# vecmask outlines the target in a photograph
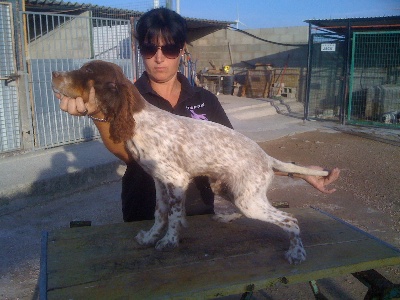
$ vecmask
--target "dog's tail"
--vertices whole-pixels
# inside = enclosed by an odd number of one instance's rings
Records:
[[[330,173],[327,171],[317,170],[310,168],[299,166],[292,163],[289,163],[283,162],[274,158],[272,158],[272,167],[277,170],[283,172],[301,174],[305,175],[320,176],[326,176]]]

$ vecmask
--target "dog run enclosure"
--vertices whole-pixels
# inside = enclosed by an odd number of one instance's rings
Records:
[[[63,71],[77,69],[89,60],[100,59],[114,62],[121,67],[128,78],[133,79],[131,47],[131,27],[129,21],[114,19],[96,18],[87,16],[49,15],[34,13],[24,13],[23,18],[27,20],[27,36],[29,40],[27,44],[29,57],[26,64],[30,75],[30,84],[33,102],[33,108],[35,135],[36,140],[35,145],[40,148],[58,145],[92,138],[98,136],[97,127],[87,118],[77,118],[61,111],[59,107],[59,103],[55,100],[51,85],[52,71]]]
[[[22,11],[8,4],[0,4],[2,16],[1,49],[5,49],[0,59],[2,80],[1,89],[2,100],[1,105],[2,121],[0,125],[0,152],[47,148],[95,138],[99,136],[97,129],[91,121],[86,118],[77,118],[61,111],[57,100],[54,95],[51,84],[52,76],[52,71],[65,71],[79,68],[87,61],[95,59],[101,59],[113,62],[121,66],[127,78],[133,79],[133,61],[131,44],[131,21],[118,19],[94,17],[90,11],[84,12],[77,15],[71,15]]]
[[[308,20],[309,26],[309,52],[306,105],[306,118],[340,120],[342,123],[381,126],[400,128],[400,16],[393,17],[325,20]]]

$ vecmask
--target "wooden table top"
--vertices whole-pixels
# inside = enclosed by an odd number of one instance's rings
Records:
[[[294,214],[298,218],[303,242],[307,252],[307,260],[299,265],[291,265],[283,258],[289,244],[288,238],[282,230],[274,225],[243,218],[227,224],[214,221],[209,215],[188,217],[189,227],[182,230],[180,247],[171,251],[158,251],[153,248],[145,248],[137,244],[134,239],[139,230],[152,227],[153,221],[114,224],[99,226],[61,229],[48,233],[44,261],[47,276],[41,275],[41,280],[47,287],[47,299],[111,299],[120,298],[139,299],[202,299],[243,293],[249,285],[253,284],[256,291],[273,285],[299,283],[392,265],[400,265],[400,251],[368,234],[313,208],[303,209],[283,209]]]

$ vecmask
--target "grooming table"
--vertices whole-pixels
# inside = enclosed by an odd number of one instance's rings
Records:
[[[375,268],[400,264],[400,251],[370,235],[328,214],[313,208],[302,209],[282,209],[295,215],[299,221],[303,243],[307,252],[307,260],[299,265],[291,265],[283,258],[289,243],[287,235],[278,226],[244,218],[227,224],[214,221],[210,215],[188,217],[189,227],[182,230],[180,247],[170,251],[161,251],[140,246],[135,242],[134,237],[140,229],[148,230],[154,221],[148,221],[63,229],[43,233],[40,290],[40,299],[194,299],[214,298],[227,295],[247,293],[276,285],[291,284],[311,281],[316,293],[315,280],[323,278],[352,274],[370,286],[375,286],[374,280],[367,280]],[[391,296],[400,291],[399,286],[389,281]]]

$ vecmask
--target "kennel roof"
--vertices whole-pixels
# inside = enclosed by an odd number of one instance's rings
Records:
[[[339,34],[344,34],[349,28],[353,31],[377,31],[400,30],[400,16],[386,16],[382,17],[366,17],[354,18],[332,19],[315,19],[305,20],[304,22],[308,23],[312,26],[316,27],[321,30],[327,30],[335,32]]]

